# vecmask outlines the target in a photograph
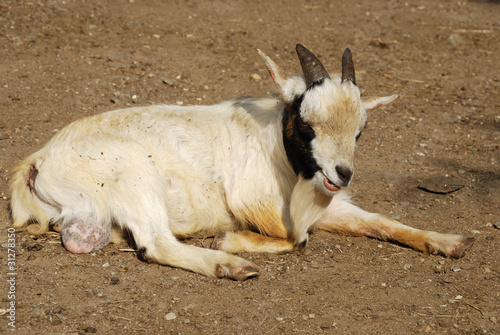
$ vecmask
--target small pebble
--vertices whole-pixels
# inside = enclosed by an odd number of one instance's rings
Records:
[[[462,38],[459,34],[453,33],[455,34],[451,34],[448,39],[449,43],[456,47],[457,46],[463,43],[464,41],[463,36]]]
[[[401,220],[402,218],[402,214],[400,213],[392,213],[387,216],[397,221]]]
[[[97,329],[93,327],[88,327],[84,328],[79,329],[85,333],[97,333]]]
[[[166,319],[167,321],[176,319],[177,315],[175,313],[171,312],[167,314],[164,317],[165,321]]]
[[[500,221],[496,222],[493,224],[493,226],[494,228],[499,229],[500,229]]]
[[[453,272],[457,272],[461,271],[461,268],[457,267],[453,268],[452,269]]]
[[[169,86],[173,86],[171,87],[175,86],[175,84],[174,80],[167,78],[163,78],[161,79],[162,83],[163,83]]]
[[[321,325],[320,328],[323,329],[327,329],[334,328],[336,327],[336,323],[334,322],[330,323],[326,323]]]
[[[262,80],[261,76],[258,74],[254,74],[256,73],[250,75],[251,79],[255,81],[258,81]]]

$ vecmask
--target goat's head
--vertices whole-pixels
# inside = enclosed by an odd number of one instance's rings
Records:
[[[283,119],[283,141],[288,158],[295,172],[313,183],[316,188],[327,195],[332,195],[343,187],[348,186],[353,174],[353,161],[356,142],[366,124],[366,111],[390,102],[395,99],[396,95],[371,99],[363,102],[360,96],[360,91],[356,84],[354,66],[349,48],[345,50],[342,59],[342,77],[331,79],[329,75],[317,57],[299,43],[296,48],[303,72],[303,77],[288,78],[283,71],[268,57],[259,50],[260,55],[264,57],[269,72],[280,92],[285,108]]]

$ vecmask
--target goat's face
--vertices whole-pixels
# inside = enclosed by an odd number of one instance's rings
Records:
[[[304,178],[309,179],[315,184],[316,188],[327,194],[331,194],[348,185],[353,175],[353,164],[355,145],[366,123],[366,112],[361,102],[359,89],[352,81],[341,82],[325,78],[321,83],[312,86],[304,92],[298,115],[303,124],[298,127],[306,127],[310,130],[311,134],[308,146],[310,159],[309,164],[302,173]],[[304,143],[309,139],[303,138]]]
[[[366,109],[370,109],[394,100],[396,96],[376,98],[365,104],[361,101],[360,92],[356,83],[351,53],[347,48],[342,59],[342,78],[331,79],[321,63],[313,54],[301,45],[297,45],[297,51],[304,74],[304,79],[295,77],[290,79],[286,78],[283,71],[268,57],[262,54],[266,61],[267,66],[275,83],[280,90],[282,98],[285,104],[285,110],[283,118],[283,141],[288,158],[295,172],[313,183],[316,188],[327,195],[332,195],[342,188],[348,186],[353,174],[353,164],[355,145],[366,123]]]

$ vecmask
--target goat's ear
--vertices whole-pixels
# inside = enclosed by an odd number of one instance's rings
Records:
[[[286,81],[288,78],[283,70],[273,61],[265,54],[260,50],[259,49],[257,50],[260,56],[262,56],[265,61],[268,70],[276,86],[280,92],[283,97],[284,94],[283,89]]]
[[[382,105],[386,105],[394,100],[399,96],[397,95],[390,95],[392,96],[380,97],[370,97],[363,99],[363,104],[366,110],[370,111]]]

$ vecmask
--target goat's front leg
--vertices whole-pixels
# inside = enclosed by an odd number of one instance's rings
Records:
[[[390,218],[380,214],[367,212],[349,202],[348,197],[341,193],[334,197],[328,208],[316,225],[317,228],[329,231],[343,233],[358,236],[366,236],[386,241],[396,242],[410,247],[421,252],[433,254],[440,254],[455,258],[463,257],[471,247],[474,242],[474,238],[467,238],[463,236],[454,234],[444,234],[431,231],[420,230],[410,227]]]
[[[218,235],[214,238],[211,248],[217,250],[221,250],[230,253],[253,252],[278,253],[285,253],[296,249],[292,238],[285,238],[269,237],[247,230],[243,231],[231,232],[225,232]]]

